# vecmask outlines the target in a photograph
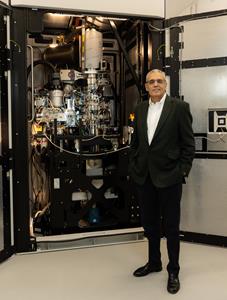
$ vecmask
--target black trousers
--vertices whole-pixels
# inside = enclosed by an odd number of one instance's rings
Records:
[[[163,233],[167,240],[167,246],[169,261],[167,268],[168,272],[171,273],[178,274],[180,269],[179,262],[180,241],[179,238],[180,210],[180,202],[182,194],[182,184],[177,184],[169,187],[161,188],[154,186],[149,176],[143,185],[137,185],[138,196],[139,200],[141,215],[141,220],[145,235],[148,239],[148,243],[149,247],[148,252],[148,260],[152,265],[159,266],[161,265],[160,241],[161,237],[161,228],[163,229]]]

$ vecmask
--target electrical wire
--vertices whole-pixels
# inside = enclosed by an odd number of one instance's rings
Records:
[[[147,23],[148,27],[153,29],[153,30],[161,32],[166,30],[169,29],[177,27],[180,27],[179,23],[183,24],[187,22],[198,20],[201,20],[206,18],[206,20],[209,16],[209,18],[213,17],[226,16],[227,14],[227,12],[222,12],[218,13],[212,14],[207,17],[204,17],[204,14],[203,16],[193,17],[189,19],[185,20],[179,21],[169,26],[164,28],[160,28],[156,27],[153,25],[151,25],[147,20],[146,25]]]
[[[86,157],[91,156],[89,157],[99,156],[103,156],[111,154],[122,151],[126,149],[129,149],[130,147],[131,146],[126,146],[119,149],[113,150],[111,150],[107,152],[93,153],[94,154],[88,153],[86,154],[82,153],[78,153],[67,150],[57,145],[44,133],[44,135],[47,139],[53,146],[57,148],[61,151],[77,156],[82,156]]]
[[[36,147],[33,147],[33,150],[31,154],[31,170],[32,174],[31,179],[31,183],[33,195],[32,205],[32,209],[33,215],[39,210],[43,208],[49,201],[49,186],[48,173],[48,169],[42,167],[42,164],[40,160],[42,159],[42,153],[38,151]]]
[[[193,17],[187,20],[183,20],[175,23],[167,27],[163,28],[159,28],[152,25],[148,22],[146,22],[150,31],[156,31],[161,32],[165,31],[169,29],[175,28],[179,28],[181,31],[181,41],[180,39],[181,49],[179,55],[179,65],[180,63],[179,70],[179,97],[181,100],[182,96],[181,92],[182,80],[182,72],[183,66],[182,68],[183,60],[183,50],[182,52],[183,46],[183,29],[182,25],[186,23],[191,21],[200,20],[204,19],[204,16],[199,16],[197,17]],[[227,14],[226,12],[219,12],[221,13],[217,13],[209,15],[209,18],[213,17],[226,16]]]
[[[33,219],[35,219],[39,216],[40,216],[44,215],[48,208],[50,207],[51,203],[48,203],[43,209],[36,212],[35,215]]]
[[[226,134],[222,134],[219,138],[215,139],[209,138],[202,136],[197,136],[193,138],[198,139],[204,139],[214,143],[218,143],[216,142],[223,141],[221,142],[226,143],[226,141],[222,139],[226,136]]]
[[[158,28],[156,27],[147,22],[146,23],[150,31],[155,31],[162,32],[168,30],[166,29],[176,28],[180,29],[181,33],[180,45],[181,45],[179,53],[179,98],[182,99],[181,89],[182,75],[182,71],[183,57],[182,59],[183,53],[182,51],[183,47],[183,27],[178,24],[180,23],[176,23],[168,27],[162,28],[164,29]],[[165,44],[161,44],[157,50],[157,54],[159,60],[159,52],[161,48],[165,46]]]
[[[22,52],[21,47],[19,44],[20,43],[18,43],[14,40],[11,39],[10,42],[14,44],[18,49],[18,52],[21,53]]]
[[[112,139],[110,138],[106,138],[105,135],[97,135],[91,138],[86,139],[82,139],[82,141],[90,141],[96,139],[97,137],[101,137],[105,140],[111,141],[110,140]]]

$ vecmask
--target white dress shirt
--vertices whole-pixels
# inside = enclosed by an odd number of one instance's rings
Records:
[[[151,144],[154,134],[158,124],[163,107],[166,98],[166,94],[164,94],[164,95],[160,101],[155,103],[150,100],[152,99],[149,99],[149,105],[147,117],[147,132],[149,145]]]

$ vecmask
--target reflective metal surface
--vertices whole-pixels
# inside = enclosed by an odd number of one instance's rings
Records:
[[[227,224],[226,220],[227,210],[227,186],[226,182],[227,174],[227,161],[223,159],[194,159],[193,166],[186,185],[183,186],[182,208],[181,221],[181,230],[190,232],[227,236]]]
[[[227,87],[226,83],[227,81],[227,66],[219,66],[215,67],[197,68],[190,69],[186,69],[182,70],[182,93],[184,96],[185,101],[190,103],[191,110],[193,117],[193,128],[195,133],[207,132],[208,108],[221,108],[226,107],[226,103]]]
[[[188,60],[200,59],[218,57],[225,57],[226,55],[227,40],[225,38],[226,30],[227,16],[222,16],[214,18],[211,19],[195,20],[191,22],[186,22],[182,23],[184,28],[183,37],[184,46],[183,53],[183,61]]]

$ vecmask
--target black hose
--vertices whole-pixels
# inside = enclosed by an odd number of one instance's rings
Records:
[[[48,67],[52,72],[56,72],[56,69],[54,65],[47,61],[43,60],[38,60],[33,63],[33,67],[37,66],[38,65],[43,65]],[[27,68],[27,78],[28,78],[31,71],[31,66],[30,64]]]

